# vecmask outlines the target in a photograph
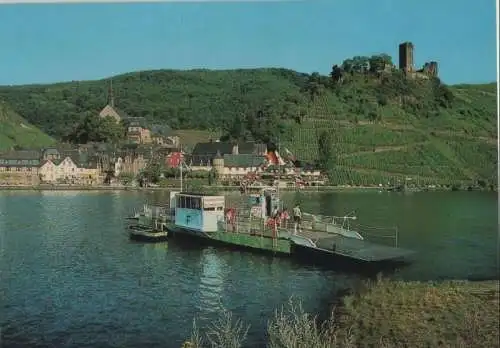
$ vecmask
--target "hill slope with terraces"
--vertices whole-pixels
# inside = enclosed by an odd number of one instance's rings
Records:
[[[134,72],[113,77],[114,93],[117,105],[131,116],[141,116],[153,122],[167,124],[184,137],[184,144],[223,134],[230,139],[277,139],[300,159],[310,161],[318,159],[318,139],[320,133],[326,131],[331,137],[335,163],[330,170],[332,179],[340,184],[376,184],[408,177],[424,182],[440,184],[467,183],[480,181],[484,184],[496,183],[497,161],[496,84],[447,86],[435,79],[407,79],[398,72],[383,74],[354,73],[345,75],[340,83],[327,76],[300,73],[285,69],[241,69],[212,71],[208,70],[175,71],[165,70]],[[63,138],[87,113],[97,113],[106,103],[109,80],[59,83],[47,85],[0,86],[0,96],[31,123],[56,138]]]
[[[7,105],[4,102],[0,101],[0,152],[21,148],[25,148],[29,149],[34,148],[38,148],[51,145],[55,143],[55,140],[31,124],[16,113]]]

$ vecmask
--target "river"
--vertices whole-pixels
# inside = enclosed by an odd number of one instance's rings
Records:
[[[194,317],[202,328],[212,321],[223,306],[250,325],[248,346],[259,347],[265,342],[266,324],[276,308],[293,295],[302,299],[306,310],[325,313],[340,292],[351,287],[362,277],[357,274],[297,263],[287,259],[209,248],[179,246],[174,243],[144,244],[130,242],[126,233],[124,217],[147,201],[161,199],[165,193],[118,192],[26,191],[0,191],[0,303],[1,347],[179,347],[189,335]],[[299,200],[303,210],[341,216],[353,210],[364,225],[398,226],[398,245],[417,251],[416,262],[389,275],[393,278],[409,280],[472,279],[498,279],[497,257],[498,249],[498,206],[496,194],[475,192],[391,193],[363,192],[344,192],[340,193],[286,193],[283,199],[290,205]]]

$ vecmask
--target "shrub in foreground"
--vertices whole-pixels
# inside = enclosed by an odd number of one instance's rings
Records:
[[[374,283],[366,283],[354,294],[344,298],[344,304],[332,313],[329,319],[321,324],[315,316],[305,312],[300,302],[291,298],[287,305],[276,311],[267,328],[268,340],[268,348],[345,347],[459,347],[499,347],[499,281],[485,282],[449,282],[437,283],[399,282],[380,280]],[[248,329],[240,320],[234,320],[230,312],[224,311],[219,319],[209,327],[204,340],[194,324],[192,338],[184,344],[184,348],[218,347],[235,348],[243,347]]]

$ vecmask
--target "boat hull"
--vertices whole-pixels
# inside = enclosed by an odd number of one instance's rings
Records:
[[[292,241],[280,238],[276,239],[267,236],[263,236],[255,234],[220,231],[207,233],[204,233],[182,227],[172,226],[169,229],[170,236],[179,240],[196,240],[201,244],[227,247],[233,249],[237,249],[269,254],[289,256],[291,252]]]
[[[368,261],[359,259],[349,256],[318,248],[314,248],[302,245],[294,244],[292,250],[294,259],[302,263],[318,265],[331,269],[353,272],[368,275],[374,275],[380,272],[390,272],[396,269],[409,265],[411,262],[404,259],[399,259]]]
[[[129,236],[131,240],[145,242],[163,242],[168,240],[168,231],[159,231],[152,229],[147,229],[141,226],[130,226]]]

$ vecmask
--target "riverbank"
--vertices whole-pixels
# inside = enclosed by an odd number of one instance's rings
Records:
[[[299,302],[291,300],[289,304],[278,311],[268,324],[268,333],[269,347],[275,348],[282,347],[292,348],[305,347],[417,347],[499,347],[499,281],[472,282],[464,281],[451,281],[435,283],[378,280],[372,283],[362,283],[355,293],[344,297],[337,308],[333,310],[331,318],[322,325],[318,324],[315,316],[304,312]],[[239,347],[228,342],[244,343],[246,328],[242,322],[233,320],[230,313],[225,313],[222,318],[207,331],[205,340],[195,326],[191,339],[183,346],[194,348],[215,346],[214,341],[225,347]],[[205,345],[207,341],[212,343]]]
[[[145,191],[149,190],[166,191],[174,190],[178,189],[178,186],[173,185],[166,187],[144,187],[122,186],[96,185],[92,186],[72,185],[39,185],[35,186],[27,185],[0,185],[0,190],[59,190],[82,191],[103,190],[107,190],[111,191],[116,190]],[[377,187],[369,187],[329,186],[316,186],[314,187],[306,187],[299,190],[305,192],[327,192],[334,191],[357,190],[357,191],[364,190],[381,190]],[[222,186],[196,185],[195,188],[191,188],[189,182],[185,184],[185,188],[190,188],[197,191],[240,192],[240,186]],[[280,188],[280,191],[296,191],[300,189],[295,188]]]
[[[90,186],[76,185],[0,185],[0,190],[26,190],[49,191],[105,191],[103,190],[112,191],[122,190],[129,191],[169,191],[178,189],[178,185],[173,185],[157,187],[143,187],[99,185]],[[372,191],[391,192],[387,188],[374,186],[312,186],[299,189],[297,188],[280,188],[280,191],[287,192],[299,191],[302,192],[330,192],[353,191]],[[211,192],[240,192],[240,186],[196,185],[191,185],[187,181],[184,189],[190,189],[194,191]],[[459,190],[453,190],[446,188],[434,188],[425,190],[409,190],[408,192],[443,191],[472,191],[467,189]],[[483,190],[473,189],[476,191],[485,191]]]

